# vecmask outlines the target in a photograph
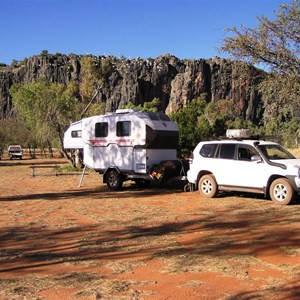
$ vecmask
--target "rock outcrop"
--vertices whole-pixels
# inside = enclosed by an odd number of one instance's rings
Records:
[[[110,67],[103,78],[103,83],[101,91],[97,96],[97,102],[105,101],[106,111],[112,111],[131,102],[136,105],[151,101],[157,97],[160,101],[160,110],[170,113],[184,107],[192,100],[197,98],[204,92],[207,96],[207,101],[215,102],[222,99],[228,99],[233,101],[236,115],[256,123],[262,117],[261,100],[257,87],[261,76],[261,71],[243,63],[217,58],[207,60],[199,59],[181,60],[171,55],[166,55],[151,59],[130,59],[111,57],[92,57],[95,61],[95,65],[101,65],[101,60],[108,62]],[[84,56],[55,54],[57,55],[44,54],[29,58],[10,66],[1,66],[0,71],[0,119],[8,117],[12,111],[12,101],[8,91],[15,82],[23,84],[32,82],[41,77],[45,77],[52,82],[67,84],[73,79],[78,85],[82,79],[82,66],[81,61]]]

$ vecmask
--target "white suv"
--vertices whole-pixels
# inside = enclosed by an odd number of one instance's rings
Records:
[[[8,152],[10,160],[14,159],[12,158],[17,158],[22,159],[22,157],[23,151],[21,146],[19,145],[10,145],[8,148]]]
[[[269,195],[274,202],[281,205],[286,205],[292,202],[300,191],[300,159],[296,158],[279,144],[260,140],[236,139],[229,139],[201,142],[194,149],[190,163],[190,168],[187,174],[188,181],[196,186],[203,197],[212,198],[220,191],[240,191],[265,194],[265,197]]]

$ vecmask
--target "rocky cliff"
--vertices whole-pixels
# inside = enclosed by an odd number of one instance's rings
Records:
[[[260,96],[257,89],[261,72],[253,67],[242,63],[218,58],[206,60],[202,59],[181,60],[171,55],[166,55],[151,59],[130,59],[111,57],[92,57],[95,62],[95,68],[101,68],[101,61],[105,60],[109,67],[103,77],[101,92],[97,96],[97,102],[105,101],[106,111],[112,111],[130,102],[136,105],[158,98],[160,102],[160,110],[170,113],[183,107],[203,93],[207,94],[207,101],[217,101],[221,99],[230,99],[234,104],[236,115],[257,123],[262,115]],[[52,55],[48,54],[35,56],[9,66],[1,66],[0,71],[0,119],[8,117],[12,111],[12,103],[9,90],[13,83],[29,83],[41,77],[46,77],[51,81],[66,84],[73,80],[79,84],[82,80],[82,60],[84,56],[58,54]]]

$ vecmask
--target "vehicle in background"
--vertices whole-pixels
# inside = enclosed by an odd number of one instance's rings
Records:
[[[22,147],[19,145],[11,145],[8,147],[8,151],[9,159],[12,160],[13,158],[17,158],[22,159],[23,151]]]

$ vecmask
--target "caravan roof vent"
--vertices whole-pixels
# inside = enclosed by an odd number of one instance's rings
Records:
[[[234,139],[234,138],[239,139],[247,138],[251,137],[251,133],[250,129],[228,129],[226,132],[226,137]]]
[[[137,110],[131,109],[117,109],[116,112],[116,114],[125,114],[134,112]]]

